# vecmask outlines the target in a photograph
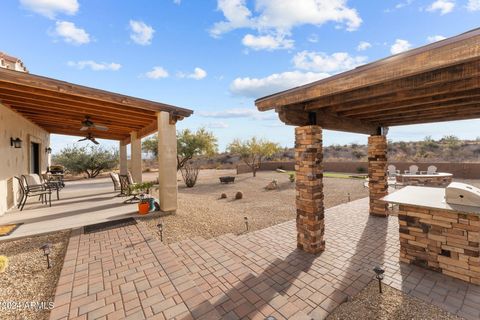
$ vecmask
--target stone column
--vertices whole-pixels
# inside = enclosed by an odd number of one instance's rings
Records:
[[[119,146],[119,155],[120,159],[119,160],[120,174],[125,175],[126,175],[128,171],[127,160],[127,145],[120,141]]]
[[[325,242],[323,239],[324,231],[323,180],[323,169],[322,130],[320,126],[311,126],[297,127],[295,130],[295,159],[296,181],[297,237],[297,247],[309,253],[315,254],[325,250]]]
[[[159,179],[159,195],[160,207],[162,211],[176,211],[177,207],[177,194],[178,190],[177,183],[177,149],[176,126],[174,121],[170,119],[170,114],[167,112],[157,112],[158,130],[158,157]]]
[[[139,183],[142,182],[142,157],[141,152],[142,154],[141,145],[141,139],[137,139],[137,132],[131,132],[131,172],[133,179],[135,183]]]
[[[370,208],[370,214],[372,215],[385,217],[388,216],[388,204],[378,199],[380,199],[388,194],[387,167],[387,139],[385,135],[373,135],[368,138],[368,165]]]

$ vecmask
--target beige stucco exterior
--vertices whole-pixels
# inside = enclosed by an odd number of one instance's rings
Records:
[[[170,115],[166,112],[157,112],[158,126],[158,148],[159,152],[158,157],[159,181],[159,193],[160,207],[162,211],[175,211],[177,208],[177,195],[178,191],[177,178],[177,147],[176,128],[175,124],[170,124]]]
[[[17,181],[12,177],[31,172],[30,149],[31,142],[39,143],[40,171],[44,173],[47,169],[49,155],[44,151],[50,145],[50,134],[46,131],[10,109],[0,103],[0,203],[0,216],[17,203],[19,195]],[[22,141],[22,148],[15,148],[10,145],[10,139],[19,137]]]
[[[137,132],[131,132],[131,162],[130,160],[131,172],[132,176],[135,183],[141,183],[142,181],[142,162],[141,139],[138,138],[138,136]]]

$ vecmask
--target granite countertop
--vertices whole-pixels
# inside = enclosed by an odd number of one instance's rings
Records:
[[[389,203],[409,205],[427,208],[469,213],[480,214],[480,207],[451,204],[446,203],[445,198],[445,189],[443,188],[413,186],[408,186],[384,197],[380,199]]]

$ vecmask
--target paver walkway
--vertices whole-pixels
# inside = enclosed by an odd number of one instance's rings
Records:
[[[91,234],[82,234],[78,229],[72,236],[56,293],[55,308],[51,314],[51,319],[263,319],[271,314],[278,319],[323,319],[338,305],[364,288],[373,278],[372,268],[377,264],[386,268],[385,283],[468,319],[480,319],[480,287],[413,266],[398,263],[399,246],[397,217],[379,218],[368,216],[368,199],[362,199],[326,210],[326,252],[316,256],[304,253],[296,249],[295,221],[291,221],[262,230],[238,236],[230,234],[207,240],[198,237],[166,246],[159,242],[143,224],[139,224]]]

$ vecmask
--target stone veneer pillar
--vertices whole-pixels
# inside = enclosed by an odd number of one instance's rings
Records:
[[[387,138],[383,135],[373,135],[368,138],[368,168],[369,186],[370,208],[370,214],[372,215],[385,217],[388,216],[388,206],[386,202],[379,200],[388,194],[387,167]]]
[[[297,127],[295,130],[295,161],[296,179],[297,241],[297,247],[309,253],[318,253],[325,250],[324,231],[323,180],[323,168],[322,131],[321,127],[312,125],[312,126]]]

